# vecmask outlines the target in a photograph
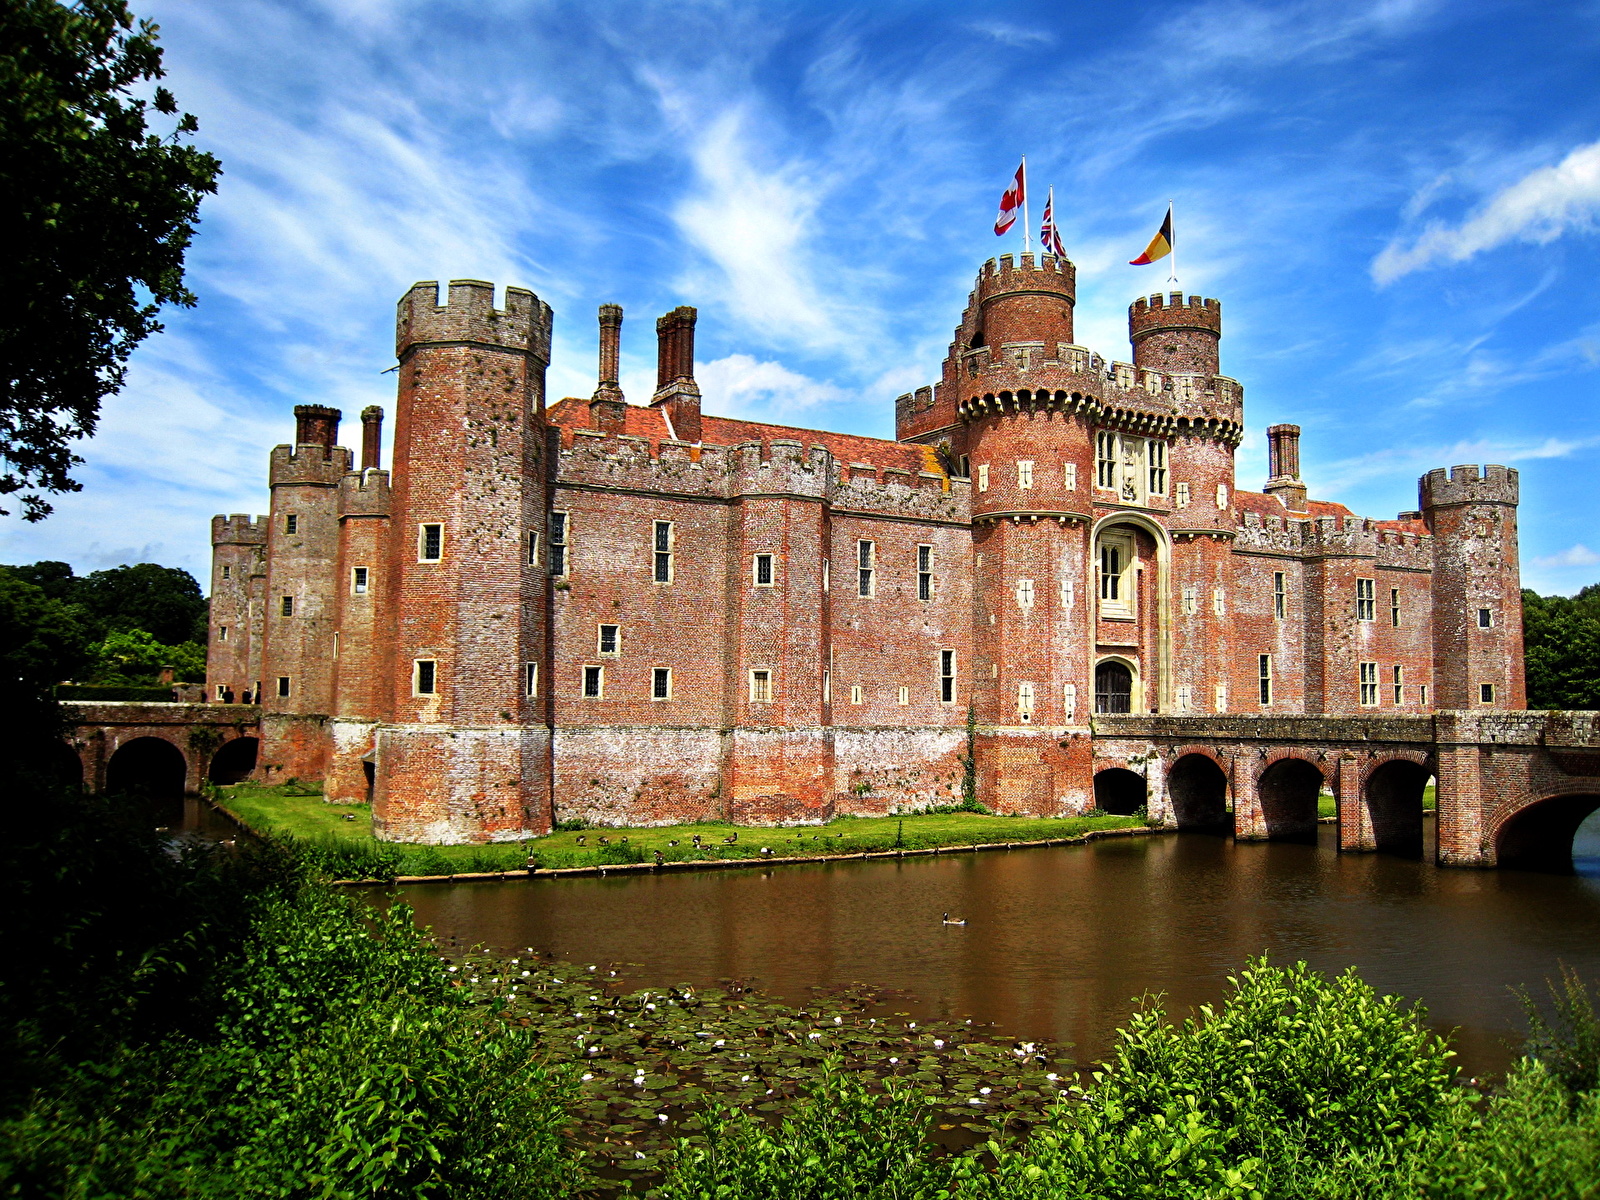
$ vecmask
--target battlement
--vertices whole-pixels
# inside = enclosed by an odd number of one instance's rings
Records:
[[[980,305],[1007,293],[1036,293],[1043,292],[1057,294],[1069,304],[1075,303],[1076,268],[1066,257],[1025,253],[1019,256],[1008,254],[986,260],[979,273],[972,301]]]
[[[351,471],[354,465],[351,451],[344,447],[334,447],[330,450],[318,444],[285,445],[274,446],[269,459],[269,486],[290,485],[339,486],[342,477]]]
[[[1494,464],[1484,465],[1468,464],[1450,467],[1448,473],[1442,467],[1432,470],[1419,479],[1419,508],[1425,511],[1432,508],[1471,504],[1495,504],[1515,506],[1519,503],[1519,474],[1516,469]]]
[[[1186,302],[1182,292],[1174,292],[1167,296],[1158,293],[1136,299],[1129,309],[1130,332],[1134,340],[1155,329],[1194,328],[1220,333],[1221,321],[1221,301],[1216,299],[1190,295]]]
[[[374,468],[346,473],[339,482],[339,499],[338,512],[341,517],[362,516],[389,516],[391,500],[390,472]]]
[[[213,516],[211,539],[213,545],[235,544],[252,545],[265,545],[267,538],[269,517],[263,515],[252,517],[246,513]]]
[[[548,364],[553,316],[551,308],[528,289],[507,287],[505,310],[493,306],[495,286],[491,283],[474,280],[451,280],[445,303],[440,304],[438,281],[416,282],[397,304],[396,355],[403,358],[412,346],[428,344],[469,344],[527,353],[543,364]]]

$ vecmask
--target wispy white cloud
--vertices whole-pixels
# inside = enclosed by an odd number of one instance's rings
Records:
[[[1587,567],[1600,565],[1600,554],[1579,543],[1555,554],[1535,557],[1530,561],[1534,566],[1547,569],[1554,568]]]
[[[1433,224],[1415,238],[1396,238],[1374,260],[1371,267],[1372,277],[1381,287],[1424,267],[1461,262],[1513,240],[1545,244],[1572,230],[1592,230],[1600,213],[1600,141],[1573,149],[1560,163],[1537,169],[1493,195],[1479,210],[1458,225]]]
[[[697,379],[702,389],[706,411],[725,416],[771,421],[793,420],[844,399],[848,393],[836,385],[810,378],[773,361],[760,361],[747,354],[736,354],[696,366]]]
[[[1566,459],[1600,445],[1600,436],[1579,438],[1485,439],[1457,442],[1453,444],[1417,443],[1392,446],[1372,453],[1319,464],[1311,474],[1316,493],[1336,498],[1341,494],[1373,480],[1390,479],[1397,475],[1409,477],[1440,466],[1468,463],[1494,463],[1504,465],[1547,459]]]
[[[1020,48],[1053,45],[1057,40],[1055,35],[1045,30],[1024,27],[1003,21],[994,20],[969,23],[967,28],[1004,45]]]

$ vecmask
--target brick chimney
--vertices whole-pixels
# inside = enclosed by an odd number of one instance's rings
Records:
[[[313,445],[322,447],[325,459],[329,459],[336,444],[341,416],[340,410],[320,405],[296,405],[294,411],[297,425],[295,441],[296,446]]]
[[[1296,512],[1307,511],[1307,488],[1300,478],[1299,445],[1300,427],[1292,424],[1280,424],[1268,427],[1269,451],[1269,478],[1264,490],[1267,494],[1277,496],[1288,510]]]
[[[694,335],[697,311],[691,306],[680,306],[658,319],[658,386],[650,406],[663,409],[673,433],[678,440],[694,443],[701,442],[701,395],[693,376],[694,352]]]
[[[381,437],[384,412],[382,407],[374,405],[364,409],[361,414],[363,429],[361,468],[364,471],[381,468]]]
[[[590,402],[591,425],[597,430],[619,433],[626,432],[626,401],[618,382],[619,370],[620,330],[623,319],[623,310],[619,304],[602,304],[598,309],[599,343],[598,386]]]

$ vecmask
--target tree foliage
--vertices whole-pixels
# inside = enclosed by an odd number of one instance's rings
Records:
[[[1530,590],[1523,591],[1525,658],[1529,708],[1600,710],[1600,583],[1583,588],[1575,597],[1541,596]]]
[[[161,328],[155,317],[163,304],[190,306],[196,301],[184,283],[183,264],[203,194],[214,192],[221,167],[213,156],[185,143],[198,129],[194,116],[180,112],[168,89],[157,85],[148,101],[137,94],[164,75],[155,24],[133,19],[124,0],[6,0],[0,7],[0,223],[7,231],[7,252],[0,256],[0,498],[29,490],[21,499],[25,519],[38,521],[52,510],[38,493],[77,491],[71,442],[94,433],[102,399],[123,386],[128,356],[143,339]],[[172,131],[164,137],[150,129],[152,110]]]

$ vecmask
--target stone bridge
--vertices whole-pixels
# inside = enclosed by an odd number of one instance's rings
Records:
[[[1436,854],[1441,865],[1570,869],[1572,838],[1579,824],[1600,805],[1600,713],[1468,710],[1413,717],[1095,716],[1094,745],[1096,795],[1102,807],[1127,810],[1146,802],[1153,818],[1178,828],[1224,829],[1245,840],[1314,837],[1319,794],[1326,789],[1335,798],[1340,850],[1421,854],[1423,847],[1423,791],[1431,776],[1437,783]]]
[[[66,701],[61,704],[72,724],[61,752],[61,776],[93,793],[122,790],[136,784],[170,796],[197,793],[203,780],[230,784],[248,776],[255,769],[260,713],[258,706],[233,704]]]

